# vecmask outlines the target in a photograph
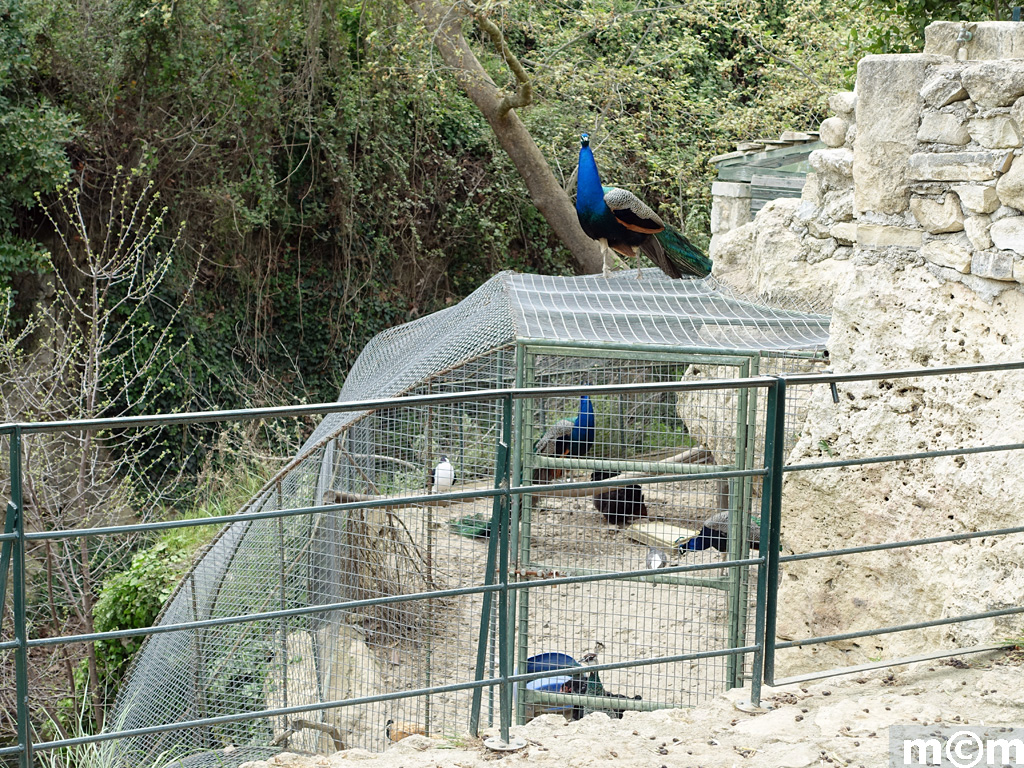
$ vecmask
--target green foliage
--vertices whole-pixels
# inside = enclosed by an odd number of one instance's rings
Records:
[[[25,213],[35,205],[34,195],[39,191],[52,191],[67,176],[68,163],[64,148],[74,131],[74,120],[67,112],[55,106],[34,88],[34,70],[25,33],[26,16],[20,0],[0,0],[0,285],[13,286],[20,275],[42,273],[48,267],[45,250],[29,238],[23,220]]]
[[[992,20],[1009,20],[1012,5],[994,0],[964,0],[952,3],[939,0],[907,0],[894,4],[885,0],[858,0],[855,6],[858,10],[871,14],[873,19],[861,29],[854,27],[850,30],[852,44],[859,50],[874,54],[917,52],[923,50],[925,27],[933,21],[953,21],[976,22]]]

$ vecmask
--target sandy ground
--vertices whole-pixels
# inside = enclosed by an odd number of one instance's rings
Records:
[[[760,710],[749,712],[747,689],[733,689],[695,708],[627,714],[619,721],[597,712],[571,724],[558,715],[546,715],[511,730],[527,744],[516,752],[491,751],[477,738],[437,740],[414,735],[377,754],[356,748],[317,758],[284,752],[271,760],[245,763],[242,768],[290,766],[297,768],[337,768],[354,762],[399,768],[470,768],[500,764],[510,767],[526,765],[588,766],[726,768],[741,766],[800,768],[807,766],[856,766],[874,768],[888,765],[888,729],[891,724],[1024,726],[1024,696],[1021,692],[1023,654],[1016,652],[993,652],[805,683],[765,689]]]

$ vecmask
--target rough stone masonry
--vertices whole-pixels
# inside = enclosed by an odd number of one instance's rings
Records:
[[[777,200],[760,211],[754,221],[716,236],[712,251],[718,276],[744,291],[779,300],[799,301],[832,310],[829,349],[837,373],[1024,360],[1024,24],[1005,22],[966,24],[939,22],[928,27],[923,54],[867,56],[859,63],[855,92],[834,95],[819,134],[828,147],[810,155],[812,169],[800,200]],[[1015,526],[1024,520],[1024,478],[1019,451],[787,474],[784,492],[784,540],[787,550],[801,552]],[[830,635],[1017,606],[1024,602],[1024,542],[1019,535],[789,564],[782,572],[779,631],[786,639]],[[898,379],[843,385],[836,404],[825,386],[808,389],[806,426],[789,462],[853,458],[1024,441],[1024,376],[1016,372],[942,378]],[[950,647],[1003,640],[1024,634],[1019,616],[871,637],[783,652],[778,663],[782,675]]]

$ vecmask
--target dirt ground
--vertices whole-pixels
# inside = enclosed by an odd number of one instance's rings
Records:
[[[888,730],[891,725],[989,725],[1024,726],[1024,697],[1021,692],[1023,654],[1019,651],[997,651],[763,690],[762,708],[750,712],[748,689],[731,690],[696,708],[627,714],[619,721],[597,712],[570,724],[558,715],[546,715],[511,730],[526,746],[514,752],[492,751],[479,738],[435,739],[412,735],[379,754],[352,748],[327,757],[280,754],[271,760],[245,763],[242,767],[339,768],[353,763],[401,768],[481,768],[499,763],[510,768],[527,765],[592,766],[695,768],[846,766],[877,768],[888,765]]]

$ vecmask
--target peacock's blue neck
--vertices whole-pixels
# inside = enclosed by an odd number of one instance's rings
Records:
[[[577,192],[576,207],[578,211],[597,217],[602,215],[606,209],[603,190],[597,166],[591,148],[587,146],[580,149],[577,176]]]

